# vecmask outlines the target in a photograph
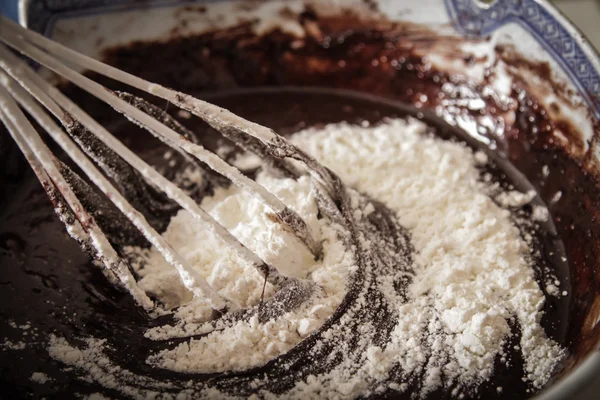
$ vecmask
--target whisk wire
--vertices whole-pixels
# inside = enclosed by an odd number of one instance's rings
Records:
[[[122,259],[120,259],[106,237],[98,227],[93,218],[84,208],[58,168],[58,162],[4,87],[0,87],[0,118],[34,170],[47,191],[51,191],[50,184],[60,192],[84,229],[94,243],[94,248],[100,253],[99,257],[109,270],[117,276],[119,281],[132,295],[137,303],[145,309],[150,310],[154,308],[154,304],[137,284],[129,269]]]
[[[220,132],[232,133],[231,128],[239,133],[230,136],[248,135],[257,139],[262,153],[283,160],[287,156],[304,162],[314,179],[329,192],[333,186],[328,170],[290,144],[270,129],[250,122],[224,109],[138,78],[73,51],[0,16],[0,46],[0,103],[3,107],[0,117],[24,154],[50,197],[57,191],[75,216],[76,221],[63,221],[72,234],[80,244],[90,242],[91,251],[96,253],[110,272],[109,279],[116,280],[130,292],[141,306],[147,310],[153,309],[154,303],[138,285],[128,266],[119,256],[92,216],[84,208],[64,176],[68,168],[56,159],[20,109],[19,104],[43,128],[98,188],[126,217],[178,272],[181,281],[195,296],[205,298],[213,309],[220,311],[239,307],[218,294],[203,277],[196,273],[150,224],[142,213],[135,209],[94,164],[92,160],[101,166],[108,175],[112,173],[98,153],[90,148],[82,136],[97,138],[111,152],[128,164],[150,184],[161,190],[172,200],[204,224],[206,228],[254,266],[268,282],[281,287],[303,287],[296,280],[282,275],[243,244],[221,225],[180,188],[149,165],[55,87],[45,80],[6,46],[10,47],[53,71],[114,108],[128,119],[147,130],[189,160],[191,155],[257,198],[270,210],[281,224],[293,233],[318,258],[322,247],[301,217],[270,192],[216,155],[171,128],[163,118],[157,119],[139,104],[142,100],[129,95],[120,95],[75,71],[71,66],[83,67],[168,100],[200,117]],[[61,123],[69,136],[59,126],[40,106],[38,102]]]
[[[36,97],[46,100],[41,104],[53,102],[42,96],[44,92],[48,93],[58,105],[59,107],[50,106],[49,110],[57,112],[56,116],[68,129],[75,119],[88,129],[134,168],[140,172],[142,176],[163,190],[169,198],[175,201],[205,225],[207,229],[221,239],[236,251],[246,260],[255,265],[264,276],[268,274],[270,283],[277,284],[284,280],[274,268],[270,266],[249,250],[207,213],[192,199],[174,184],[159,173],[112,135],[101,125],[55,88],[36,74],[27,66],[6,50],[0,50],[0,66]],[[41,90],[37,90],[32,80],[41,86]],[[65,116],[65,112],[73,117],[73,121]],[[20,65],[13,67],[17,61]]]
[[[59,74],[96,97],[102,100],[129,119],[172,147],[179,148],[192,155],[220,174],[226,177],[235,184],[249,192],[270,209],[280,218],[282,223],[286,225],[293,224],[288,228],[295,232],[314,255],[318,258],[320,251],[320,243],[314,239],[304,221],[291,210],[281,201],[259,184],[245,176],[236,168],[230,165],[215,154],[205,149],[201,146],[186,139],[154,118],[120,98],[114,92],[73,70],[53,56],[28,42],[21,35],[22,27],[18,34],[9,29],[5,33],[3,39],[7,44]],[[37,38],[28,31],[28,36]]]
[[[18,102],[50,135],[73,160],[77,160],[78,165],[90,179],[144,235],[148,241],[154,245],[177,269],[185,285],[196,294],[208,299],[210,304],[217,309],[225,309],[226,301],[217,294],[204,279],[192,270],[178,253],[173,250],[157,231],[153,229],[142,214],[133,208],[129,203],[109,181],[103,175],[53,120],[35,102],[32,97],[13,80],[0,71],[0,80],[2,84]],[[58,106],[49,99],[38,100],[49,109],[56,110]],[[67,118],[64,114],[60,120],[64,123]],[[37,90],[36,95],[41,91]],[[30,87],[34,87],[31,82]]]
[[[205,121],[213,128],[222,133],[234,127],[237,131],[255,138],[264,145],[265,152],[276,158],[293,158],[305,164],[309,173],[326,191],[328,195],[335,197],[336,189],[335,179],[330,172],[313,158],[296,147],[280,136],[271,129],[247,120],[223,108],[180,92],[170,89],[158,84],[149,82],[141,78],[106,64],[68,48],[37,33],[26,29],[13,21],[6,19],[5,30],[12,30],[41,48],[61,59],[70,63],[151,94],[167,101],[189,112]],[[0,36],[2,36],[2,24],[0,24]],[[0,15],[0,21],[4,18]]]

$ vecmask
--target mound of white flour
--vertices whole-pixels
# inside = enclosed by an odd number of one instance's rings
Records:
[[[303,279],[316,267],[313,255],[308,250],[295,236],[269,217],[269,210],[250,194],[234,185],[227,188],[216,188],[214,195],[203,199],[201,206],[246,246],[284,275]],[[180,210],[172,219],[163,237],[187,262],[197,272],[221,295],[241,307],[248,307],[257,303],[261,296],[264,280],[251,264],[246,262],[211,233],[186,210]],[[141,277],[139,284],[147,292],[156,295],[169,309],[187,304],[193,296],[180,281],[179,275],[155,248],[145,251],[138,248],[127,248],[130,254],[143,255],[135,260],[134,266]],[[257,180],[301,216],[319,239],[321,234],[317,217],[318,209],[311,192],[310,180],[305,176],[297,181],[290,179],[274,179],[261,174]],[[268,284],[266,291],[267,296],[271,294],[273,288]]]
[[[488,380],[493,372],[494,359],[501,352],[510,332],[509,321],[518,322],[522,336],[520,346],[525,363],[526,378],[539,388],[547,381],[556,363],[565,353],[556,343],[548,339],[540,325],[544,296],[534,278],[534,269],[527,263],[528,247],[510,217],[510,212],[496,204],[487,194],[486,184],[481,181],[476,165],[487,160],[483,153],[474,154],[466,145],[442,140],[425,134],[426,126],[415,120],[392,120],[385,124],[366,128],[342,123],[295,134],[293,141],[339,175],[345,183],[383,202],[395,212],[403,226],[410,230],[415,251],[415,276],[409,292],[411,299],[405,304],[398,304],[399,321],[392,335],[393,341],[385,348],[369,348],[370,360],[364,373],[384,375],[398,362],[406,371],[423,371],[430,390],[451,382]]]
[[[299,132],[291,140],[339,175],[345,184],[382,202],[396,213],[402,225],[410,232],[414,253],[415,275],[409,288],[407,301],[400,299],[394,304],[395,322],[388,345],[376,347],[367,341],[357,344],[365,353],[359,358],[349,355],[329,372],[308,378],[283,396],[287,398],[326,397],[351,398],[369,394],[374,382],[385,381],[396,366],[401,368],[401,380],[423,375],[420,396],[441,386],[473,387],[491,378],[496,357],[503,357],[503,347],[509,338],[512,324],[519,325],[521,332],[519,347],[525,362],[525,380],[540,388],[547,380],[564,351],[546,336],[540,325],[544,296],[534,278],[534,270],[528,261],[529,250],[509,212],[487,195],[490,184],[481,180],[477,165],[486,162],[486,157],[459,143],[445,141],[426,134],[426,127],[416,119],[388,121],[373,127],[342,123]],[[348,277],[355,265],[353,253],[343,247],[341,229],[317,218],[317,209],[307,177],[297,181],[276,179],[261,175],[259,181],[301,215],[324,244],[324,259],[316,263],[300,244],[269,219],[257,201],[237,188],[220,189],[201,204],[244,243],[287,275],[310,279],[325,288],[322,297],[312,299],[300,309],[262,324],[255,318],[155,354],[147,360],[153,366],[185,372],[207,372],[242,369],[263,364],[272,358],[289,350],[326,321],[346,294]],[[263,283],[262,278],[192,220],[186,212],[181,211],[172,220],[163,237],[224,296],[245,307],[258,303]],[[163,326],[147,331],[148,338],[159,339],[199,333],[210,316],[210,308],[200,300],[192,300],[170,266],[162,261],[157,252],[130,249],[141,257],[137,266],[143,288],[159,297],[168,308],[180,306],[177,312],[180,322],[174,326]],[[407,384],[394,383],[380,389],[406,390]],[[204,394],[216,395],[216,389],[204,388]],[[65,361],[55,348],[51,353],[55,358]],[[273,288],[267,287],[267,294],[272,296]]]
[[[306,303],[299,309],[260,325],[256,316],[199,339],[184,343],[171,350],[164,350],[147,361],[159,367],[185,372],[215,372],[227,370],[241,370],[264,364],[272,358],[287,351],[321,326],[335,310],[345,296],[348,276],[354,268],[354,254],[344,248],[341,229],[323,219],[317,219],[318,210],[308,176],[297,180],[272,178],[261,173],[256,180],[301,216],[323,245],[323,258],[317,261],[304,245],[295,236],[269,217],[269,210],[249,193],[235,186],[216,189],[215,194],[202,200],[202,207],[244,244],[285,276],[310,279],[322,289],[321,295]],[[264,279],[253,266],[242,259],[231,249],[214,236],[187,211],[181,210],[172,219],[163,236],[178,253],[224,297],[245,308],[258,304],[262,291]],[[155,340],[204,333],[207,325],[201,323],[210,319],[213,312],[208,303],[200,299],[192,299],[192,295],[182,284],[177,273],[156,249],[129,248],[128,253],[137,256],[134,266],[141,277],[140,285],[144,290],[157,296],[168,308],[179,307],[176,314],[180,322],[174,326],[160,326],[147,331],[146,336]],[[265,293],[266,298],[272,295],[274,288],[268,283]]]

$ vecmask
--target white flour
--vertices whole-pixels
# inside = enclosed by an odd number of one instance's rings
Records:
[[[15,342],[8,340],[5,339],[3,343],[0,344],[0,350],[21,350],[25,348],[26,346],[25,342],[21,341]]]
[[[474,154],[468,147],[425,135],[425,125],[415,120],[393,120],[374,127],[336,124],[295,134],[293,141],[338,174],[347,185],[373,197],[395,211],[402,225],[409,230],[414,251],[414,273],[406,302],[392,293],[395,289],[382,285],[386,297],[392,301],[395,324],[386,346],[373,346],[374,329],[365,323],[358,350],[345,351],[346,344],[338,343],[336,352],[343,360],[328,372],[305,379],[284,395],[289,398],[323,397],[352,398],[389,389],[406,391],[415,376],[423,376],[418,395],[452,385],[457,396],[491,378],[497,355],[504,361],[503,348],[515,323],[521,330],[520,350],[525,362],[525,379],[538,389],[545,383],[564,351],[546,336],[540,325],[544,296],[534,278],[534,271],[528,261],[528,247],[504,206],[518,207],[529,202],[534,195],[511,192],[500,195],[495,201],[488,196],[490,183],[482,182],[476,166],[488,160],[483,153]],[[218,189],[213,197],[203,200],[203,206],[248,246],[287,275],[310,279],[323,287],[323,294],[297,310],[262,324],[255,317],[151,356],[147,361],[153,366],[187,372],[206,372],[243,369],[260,365],[289,350],[324,323],[346,295],[348,275],[354,267],[354,255],[341,245],[342,229],[317,219],[317,210],[308,179],[282,181],[262,175],[258,180],[300,214],[324,242],[324,260],[315,263],[307,251],[266,217],[258,202],[237,188]],[[199,227],[183,210],[173,218],[164,236],[222,295],[245,307],[258,303],[264,280],[257,273]],[[151,329],[145,335],[155,340],[206,332],[211,309],[200,300],[192,300],[174,272],[154,251],[129,250],[144,255],[138,267],[143,288],[159,297],[167,308],[178,307],[179,324]],[[51,343],[50,354],[57,359],[89,371],[103,358],[102,343],[88,338],[88,349],[79,350],[56,338]],[[317,344],[334,341],[339,332],[328,330],[319,334]],[[204,397],[227,396],[216,389],[204,387],[201,393]],[[125,394],[142,398],[148,395],[123,384]],[[402,371],[391,384],[390,375],[398,365]],[[277,397],[266,391],[260,392],[264,398]],[[344,315],[341,320],[351,322],[352,315]],[[267,296],[273,295],[273,288],[267,287]],[[371,212],[367,206],[358,216]],[[130,382],[130,374],[120,380]],[[261,385],[261,377],[252,384]]]
[[[44,384],[52,380],[52,379],[47,376],[46,374],[40,372],[36,372],[31,375],[30,380],[36,383],[43,384]]]
[[[97,383],[108,389],[113,389],[133,398],[155,399],[165,389],[172,388],[169,384],[156,382],[152,379],[138,376],[127,370],[113,364],[110,359],[105,353],[106,340],[91,338],[85,339],[85,346],[80,348],[70,345],[65,339],[51,335],[48,350],[49,354],[52,358],[77,369],[84,374],[84,380]],[[138,385],[142,385],[145,389],[138,389]]]
[[[285,231],[283,227],[269,218],[268,209],[247,192],[233,185],[226,189],[217,188],[214,195],[203,200],[202,207],[243,243],[284,275],[301,278],[305,278],[316,266],[312,255],[293,234]],[[163,236],[179,254],[223,296],[242,307],[256,305],[260,298],[264,281],[258,272],[212,234],[201,224],[195,221],[188,211],[182,209],[172,220]],[[182,284],[177,273],[155,248],[145,252],[140,264],[133,263],[142,278],[139,283],[144,290],[157,296],[169,309],[189,302],[193,296]],[[310,180],[304,177],[297,182],[291,179],[278,181],[267,177],[259,177],[259,182],[299,213],[313,231],[319,232],[318,209],[311,194]],[[140,253],[139,249],[128,248],[129,253]],[[266,295],[272,294],[272,287],[268,284]]]
[[[299,214],[323,242],[324,258],[316,263],[307,248],[294,236],[268,217],[267,209],[254,197],[235,186],[217,189],[214,195],[204,199],[201,206],[243,243],[286,276],[310,279],[323,289],[323,294],[305,305],[300,309],[264,324],[259,324],[257,316],[199,339],[184,343],[171,350],[163,351],[147,360],[153,365],[184,372],[214,372],[228,370],[241,370],[264,364],[272,358],[287,351],[308,335],[318,329],[335,310],[346,293],[347,275],[353,270],[354,262],[352,253],[346,251],[341,242],[339,229],[324,220],[317,220],[317,206],[311,191],[310,180],[305,176],[298,180],[269,178],[263,174],[257,180]],[[255,269],[240,258],[193,219],[187,211],[182,210],[174,217],[163,236],[220,294],[243,307],[255,306],[260,300],[264,280]],[[179,323],[175,326],[161,326],[148,331],[145,336],[157,340],[206,332],[206,325],[201,324],[211,318],[212,311],[208,304],[200,299],[192,300],[192,296],[180,282],[178,275],[156,250],[142,251],[142,262],[136,267],[141,277],[140,286],[145,290],[158,296],[169,308],[183,305],[176,313]],[[266,290],[266,299],[272,294],[273,288],[269,283]],[[129,248],[131,254],[141,250]]]
[[[408,371],[423,368],[431,390],[441,385],[441,373],[448,382],[488,379],[492,375],[495,356],[500,353],[509,332],[509,320],[514,317],[522,329],[521,348],[529,380],[538,387],[544,384],[563,353],[557,344],[546,338],[539,324],[544,296],[534,278],[534,272],[526,260],[527,246],[511,221],[509,211],[499,207],[490,199],[475,167],[477,158],[467,146],[424,136],[425,126],[414,120],[408,124],[400,119],[381,126],[366,129],[343,124],[297,134],[294,141],[339,175],[345,183],[369,194],[386,204],[397,213],[401,223],[410,230],[416,253],[416,274],[410,290],[411,301],[398,307],[399,322],[393,334],[394,341],[384,350],[374,349],[376,369],[382,371],[399,361]],[[502,199],[513,206],[527,204],[534,195],[510,193]]]

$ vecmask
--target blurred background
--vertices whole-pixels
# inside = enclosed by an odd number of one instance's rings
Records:
[[[597,50],[600,49],[600,0],[555,0],[550,1],[565,14],[587,37]],[[600,398],[600,390],[598,390],[596,399]]]

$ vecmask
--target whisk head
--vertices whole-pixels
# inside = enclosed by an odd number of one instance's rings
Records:
[[[56,88],[45,80],[12,51],[9,47],[51,70],[109,105],[162,141],[189,162],[201,163],[254,196],[269,210],[270,216],[298,238],[298,245],[307,247],[316,259],[320,257],[321,245],[302,218],[266,189],[212,152],[202,147],[194,135],[166,112],[145,100],[127,93],[113,91],[74,70],[71,66],[87,69],[167,101],[200,118],[242,148],[253,152],[294,176],[304,172],[286,162],[288,158],[300,161],[312,178],[322,212],[333,216],[344,200],[340,195],[344,186],[334,174],[270,129],[246,120],[222,108],[131,75],[71,50],[0,16],[0,65],[0,118],[33,169],[70,234],[88,254],[101,264],[108,279],[126,289],[140,306],[150,312],[158,312],[155,303],[139,286],[130,267],[113,247],[120,237],[141,237],[150,242],[177,271],[181,281],[195,296],[205,299],[219,314],[238,307],[229,300],[224,298],[178,254],[149,221],[154,199],[166,196],[173,203],[186,210],[212,233],[254,266],[267,282],[294,292],[292,305],[298,305],[316,289],[295,278],[285,276],[245,246],[211,216],[183,190],[140,157]],[[60,146],[87,178],[83,179],[52,153],[23,112],[21,108]],[[130,224],[110,225],[102,220],[119,220],[124,215]],[[101,200],[88,181],[94,184],[104,196]],[[109,232],[116,225],[118,232]]]

